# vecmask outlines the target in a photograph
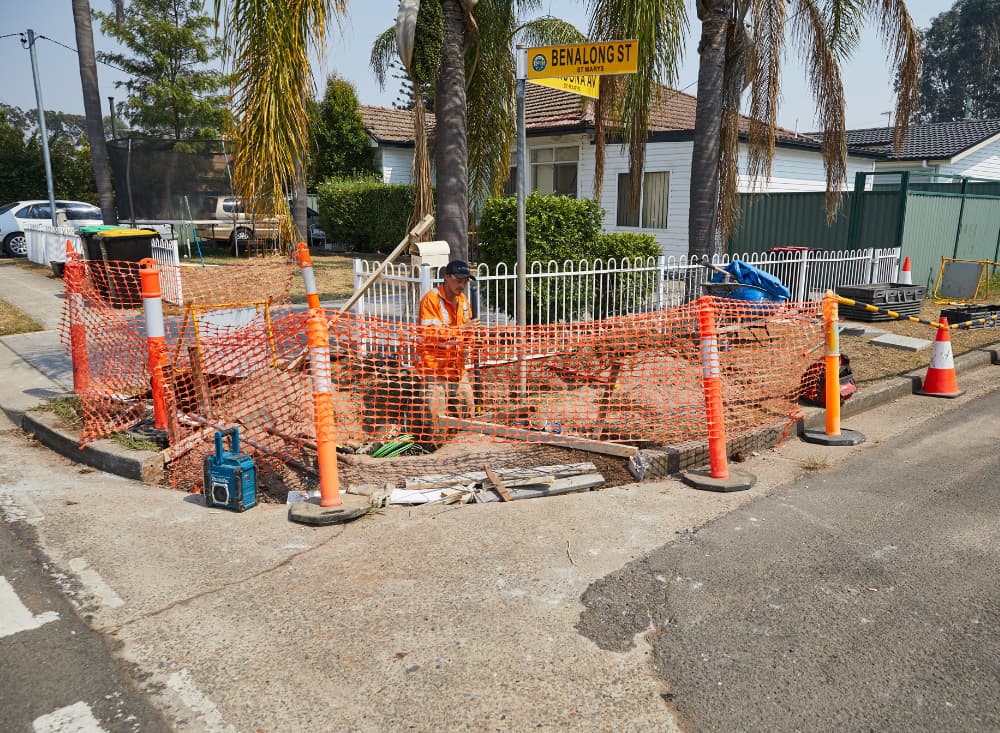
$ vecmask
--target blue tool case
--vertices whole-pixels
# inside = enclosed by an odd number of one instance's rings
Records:
[[[251,456],[240,453],[239,434],[238,428],[232,427],[215,433],[215,453],[204,460],[204,493],[207,506],[227,509],[238,512],[242,512],[255,506],[257,502],[256,491],[256,471],[255,464]],[[230,436],[230,450],[226,451],[224,445],[225,436]]]

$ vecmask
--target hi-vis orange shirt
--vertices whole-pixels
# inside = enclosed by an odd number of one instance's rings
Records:
[[[455,381],[461,378],[465,372],[465,348],[459,343],[460,335],[455,328],[472,320],[472,311],[467,297],[463,294],[457,294],[454,306],[447,301],[443,292],[443,285],[426,293],[419,303],[419,317],[421,341],[417,348],[418,358],[416,363],[419,372],[425,376],[431,376]]]

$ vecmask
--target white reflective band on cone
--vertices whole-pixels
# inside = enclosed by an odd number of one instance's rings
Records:
[[[933,350],[930,364],[930,368],[939,369],[954,369],[952,346],[949,342],[938,342]]]
[[[317,294],[318,292],[313,268],[310,266],[308,267],[302,268],[302,272],[306,294]]]
[[[330,352],[329,347],[312,347],[309,351],[309,365],[311,376],[311,380],[314,392],[332,392],[333,388],[331,379]]]
[[[718,356],[718,343],[715,337],[702,338],[701,349],[701,357],[703,369],[703,379],[717,378],[721,376],[720,362]]]
[[[165,332],[162,302],[161,298],[144,298],[142,302],[145,316],[146,330],[146,334],[147,338],[161,338],[165,336]]]

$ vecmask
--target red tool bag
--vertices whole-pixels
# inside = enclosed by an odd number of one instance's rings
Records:
[[[825,406],[825,356],[810,365],[802,376],[800,383],[800,398],[810,404],[821,406]],[[840,384],[840,399],[841,405],[857,391],[857,385],[850,364],[849,357],[845,354],[840,354],[840,361],[839,378]]]

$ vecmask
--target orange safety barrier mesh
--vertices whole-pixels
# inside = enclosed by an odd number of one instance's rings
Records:
[[[574,440],[624,441],[674,445],[706,439],[702,341],[699,336],[698,308],[710,303],[715,310],[725,426],[729,438],[789,422],[796,413],[802,375],[821,354],[823,328],[820,303],[764,304],[705,297],[676,309],[593,321],[525,327],[476,325],[460,331],[403,323],[329,309],[324,312],[329,324],[334,426],[338,443],[348,448],[408,435],[431,451],[444,442],[479,443],[503,439],[525,442],[546,439],[571,446]],[[288,289],[297,272],[289,259],[271,258],[212,268],[160,266],[164,297],[165,354],[164,377],[168,418],[165,455],[172,483],[189,490],[200,486],[202,465],[217,427],[240,426],[243,449],[254,455],[263,470],[283,471],[289,464],[309,480],[315,479],[315,425],[306,338],[307,311],[291,307]],[[137,264],[83,262],[83,305],[64,312],[63,335],[69,352],[70,326],[84,324],[89,380],[80,396],[85,420],[83,443],[151,419],[149,368]],[[441,368],[451,358],[453,370]]]

